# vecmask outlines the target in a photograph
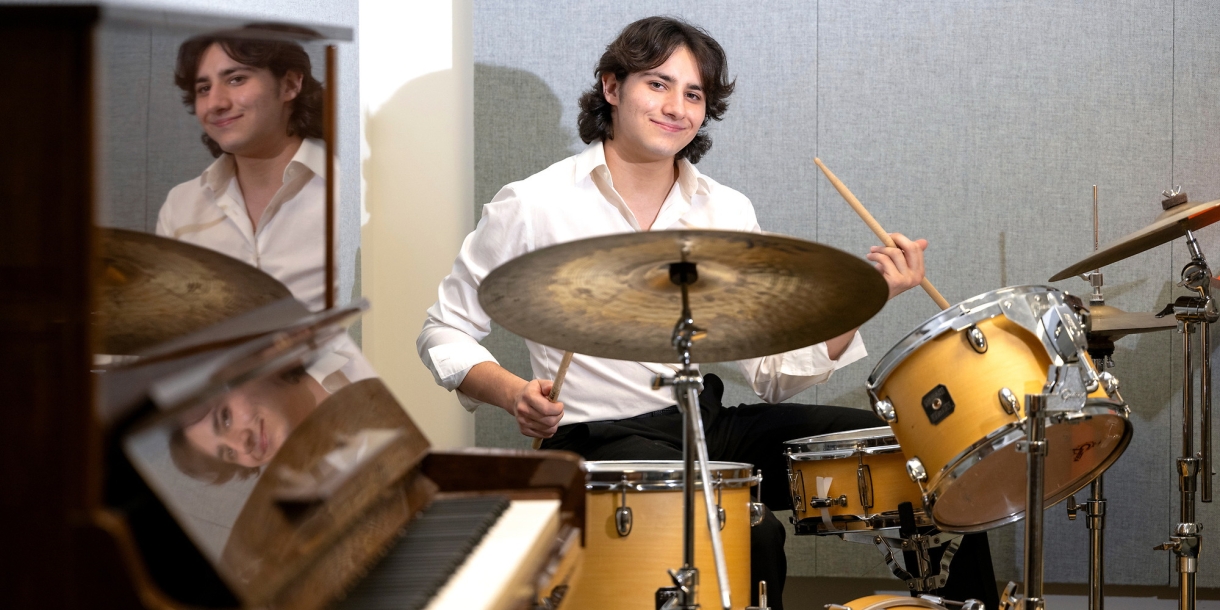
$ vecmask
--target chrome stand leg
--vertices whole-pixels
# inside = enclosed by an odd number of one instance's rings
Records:
[[[1086,516],[1090,542],[1089,551],[1089,610],[1104,610],[1104,534],[1106,502],[1104,498],[1103,481],[1103,476],[1099,475],[1091,484]]]
[[[1048,446],[1044,439],[1046,394],[1026,394],[1027,440],[1020,445],[1027,453],[1028,480],[1026,511],[1024,573],[1024,593],[1021,608],[1025,610],[1043,610],[1045,603],[1043,597],[1043,538],[1045,458]]]

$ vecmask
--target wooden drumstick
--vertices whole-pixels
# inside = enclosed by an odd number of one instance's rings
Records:
[[[567,370],[571,362],[573,355],[572,351],[566,351],[562,359],[554,381],[552,389],[547,398],[552,402],[557,402],[558,397],[566,375]]]
[[[562,359],[550,392],[548,396],[548,400],[553,403],[557,401],[565,377],[573,356],[573,352],[567,350]],[[539,449],[543,439],[539,438],[534,438],[533,445],[533,449]]]
[[[877,236],[888,247],[897,247],[893,240],[890,236],[850,191],[816,156],[814,162],[819,167],[839,193]],[[942,310],[948,309],[950,304],[931,283],[925,275],[920,284],[925,291]]]

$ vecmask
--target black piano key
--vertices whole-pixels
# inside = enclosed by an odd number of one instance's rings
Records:
[[[458,569],[510,504],[505,496],[483,496],[468,498],[440,499],[418,515],[409,525],[391,550],[348,595],[337,607],[347,610],[411,610],[423,608]]]

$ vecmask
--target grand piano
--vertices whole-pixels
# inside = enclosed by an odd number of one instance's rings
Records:
[[[18,608],[321,608],[555,608],[580,570],[585,475],[575,455],[550,452],[434,451],[380,378],[334,376],[336,343],[363,307],[335,305],[333,270],[327,307],[312,312],[272,284],[239,307],[230,300],[178,311],[126,286],[172,256],[194,256],[123,231],[150,232],[166,188],[196,175],[209,161],[167,75],[135,80],[131,67],[166,67],[179,41],[204,29],[242,28],[243,21],[108,6],[0,6],[0,44],[7,66],[0,74],[0,112],[9,119],[0,164],[0,200],[6,213],[0,228],[0,396],[0,513],[6,525],[0,548],[0,606]],[[352,38],[350,30],[310,25],[315,36],[302,39],[325,81],[334,73],[334,42]],[[334,270],[334,200],[328,202],[327,233],[315,237]],[[333,85],[328,103],[327,151],[335,158]],[[181,150],[160,150],[150,144],[185,132]],[[246,462],[232,463],[225,444],[244,443]],[[118,246],[162,252],[151,258],[119,253]],[[187,277],[189,291],[207,289],[213,281]],[[130,132],[138,118],[143,135],[133,150]],[[144,288],[165,289],[166,282],[144,282]],[[236,270],[214,281],[235,282]],[[180,270],[161,277],[182,281]]]

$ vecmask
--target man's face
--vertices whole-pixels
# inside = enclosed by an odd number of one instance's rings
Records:
[[[642,162],[655,161],[671,158],[695,138],[703,122],[706,111],[706,103],[699,69],[694,57],[685,46],[676,49],[664,63],[650,70],[630,74],[620,84],[614,75],[603,76],[603,90],[608,102],[613,106],[613,145],[624,159]]]
[[[214,405],[203,418],[183,430],[186,439],[194,449],[221,461],[251,468],[262,466],[271,460],[299,422],[316,406],[315,399],[303,383],[291,383],[276,379],[261,379],[249,383],[227,394],[224,400]]]
[[[292,101],[300,93],[301,75],[291,72],[278,80],[268,69],[251,67],[231,59],[220,44],[213,44],[204,53],[200,60],[195,80],[195,112],[207,135],[217,142],[225,152],[241,156],[262,156],[282,150],[281,142],[288,137],[288,127]]]

